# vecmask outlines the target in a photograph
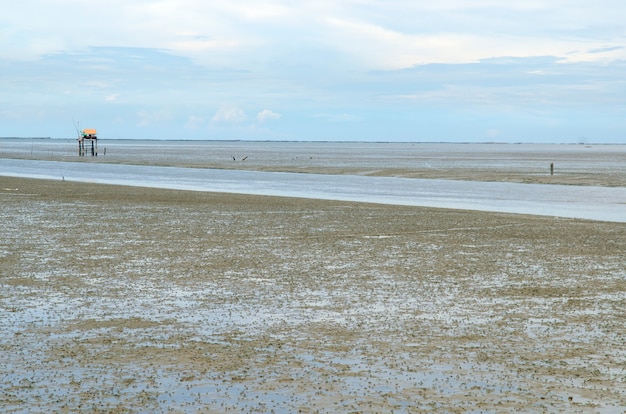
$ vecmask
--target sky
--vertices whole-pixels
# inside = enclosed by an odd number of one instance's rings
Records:
[[[77,128],[96,128],[100,139],[322,140],[337,141],[626,143],[626,3],[622,0],[440,0],[317,0],[313,2],[241,0],[21,0],[3,8],[0,19],[0,137],[75,137]]]

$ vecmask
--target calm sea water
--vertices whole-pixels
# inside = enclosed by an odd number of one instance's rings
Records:
[[[72,148],[76,143],[71,140],[0,140],[0,176],[18,176],[192,190],[311,198],[531,214],[621,222],[626,222],[626,187],[603,187],[421,179],[363,176],[379,169],[397,168],[448,169],[488,169],[546,174],[546,166],[555,161],[560,171],[568,168],[579,173],[605,171],[617,174],[626,174],[626,146],[461,144],[358,143],[174,141],[100,141],[98,157],[77,157]],[[325,170],[335,168],[358,171],[364,174],[335,175],[284,173],[221,168],[183,168],[187,166],[223,166],[244,163],[260,168],[297,170],[301,168]]]

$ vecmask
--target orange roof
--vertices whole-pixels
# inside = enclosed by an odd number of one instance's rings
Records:
[[[90,135],[96,135],[96,130],[94,129],[85,129],[81,132],[83,132],[83,134]]]

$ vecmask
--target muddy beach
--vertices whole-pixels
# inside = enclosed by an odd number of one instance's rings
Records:
[[[299,412],[578,412],[620,413],[626,410],[626,258],[626,224],[532,216],[299,199],[137,188],[0,177],[0,406],[4,412]]]

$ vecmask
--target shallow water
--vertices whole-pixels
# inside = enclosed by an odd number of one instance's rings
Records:
[[[507,144],[465,144],[374,142],[273,142],[237,141],[175,141],[119,140],[99,139],[98,146],[98,162],[211,167],[216,166],[232,168],[267,168],[355,170],[367,173],[392,168],[400,170],[420,169],[438,171],[453,171],[457,170],[516,171],[528,174],[547,174],[553,162],[557,173],[595,173],[626,174],[626,145]],[[77,149],[76,139],[5,139],[0,139],[0,157],[12,157],[60,160],[76,159]]]
[[[626,187],[606,187],[551,185],[450,180],[416,179],[351,175],[306,174],[197,168],[166,167],[139,165],[4,159],[0,161],[0,175],[112,184],[201,191],[280,196],[377,203],[541,215],[619,222],[626,222]]]

